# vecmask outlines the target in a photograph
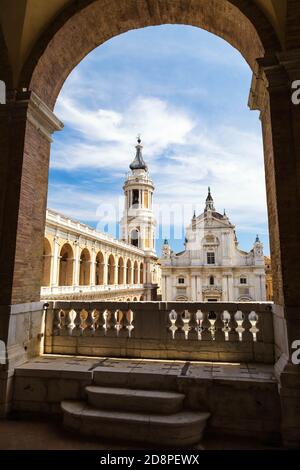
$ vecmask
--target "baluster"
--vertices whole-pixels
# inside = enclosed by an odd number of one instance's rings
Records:
[[[54,336],[58,336],[61,334],[62,326],[62,322],[61,315],[62,311],[58,309],[55,309],[54,313],[53,324],[53,334]]]
[[[212,339],[211,328],[211,324],[208,317],[209,313],[207,312],[202,312],[203,317],[202,324],[201,340],[204,341],[211,341]]]
[[[198,325],[195,312],[190,312],[190,318],[188,324],[188,329],[189,327],[188,334],[188,339],[191,340],[198,340]]]
[[[129,324],[128,329],[129,336],[130,338],[134,338],[135,336],[135,316],[132,310],[129,309],[126,313],[126,316]]]
[[[72,322],[72,318],[71,314],[72,310],[66,310],[68,311],[64,311],[63,327],[61,331],[61,334],[65,336],[67,336],[72,335],[72,331],[73,327]]]
[[[78,309],[75,316],[74,323],[75,326],[72,331],[72,336],[81,336],[83,333],[82,319],[81,315],[81,311],[82,310]]]
[[[256,313],[256,316],[257,318],[255,326],[256,330],[256,342],[261,342],[263,341],[263,337],[262,330],[263,327],[261,319],[261,311],[260,313]]]
[[[107,312],[108,314],[106,324],[107,328],[106,329],[106,336],[113,337],[117,336],[116,321],[115,312],[113,311],[109,311]]]
[[[94,322],[95,322],[94,315],[93,317],[94,310],[90,309],[87,312],[87,317],[85,321],[85,327],[83,333],[84,336],[93,336],[95,331]]]
[[[126,312],[123,312],[119,311],[121,314],[122,315],[119,324],[119,331],[118,336],[121,337],[128,337],[128,329],[129,323],[127,317]]]
[[[105,330],[104,326],[105,322],[104,315],[104,311],[98,310],[98,316],[95,323],[96,323],[95,332],[95,336],[104,336],[105,334]]]
[[[230,317],[229,323],[228,326],[229,326],[228,339],[231,342],[238,342],[239,340],[239,334],[237,330],[238,326],[238,324],[235,317],[236,311],[229,311]]]
[[[250,331],[252,327],[249,317],[250,312],[244,311],[243,314],[243,320],[242,327],[243,325],[244,330],[242,334],[242,341],[247,342],[253,342],[253,335],[251,331]]]
[[[208,320],[210,324],[209,330],[211,333],[211,338],[213,341],[217,338],[215,338],[216,328],[215,324],[217,317],[216,313],[214,311],[210,311],[209,313],[208,311]]]
[[[223,312],[216,312],[216,320],[214,325],[215,329],[215,340],[219,342],[224,342],[225,340],[225,332],[223,331],[224,325],[223,319],[222,318]]]
[[[169,312],[167,312],[166,323],[166,328],[167,332],[166,333],[167,339],[173,339],[174,337],[173,322],[171,320],[171,315],[173,315],[173,312],[176,313],[173,311]]]
[[[175,339],[185,339],[185,333],[183,328],[184,326],[184,322],[182,317],[183,313],[184,312],[177,312],[177,317],[175,323],[176,328],[177,328],[175,332]]]

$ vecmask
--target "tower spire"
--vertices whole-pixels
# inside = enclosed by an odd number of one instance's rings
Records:
[[[140,133],[137,138],[136,153],[135,159],[133,161],[130,165],[130,168],[132,171],[137,170],[141,170],[147,171],[148,169],[146,164],[143,158],[142,153],[143,146],[141,144],[141,138]]]
[[[215,211],[213,198],[212,197],[210,187],[208,187],[208,194],[206,200],[206,204],[205,211],[209,210],[214,211]]]

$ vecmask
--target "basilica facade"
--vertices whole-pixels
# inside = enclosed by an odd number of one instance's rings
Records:
[[[161,288],[162,300],[169,301],[266,301],[266,285],[265,264],[262,244],[257,236],[252,249],[248,252],[243,251],[239,248],[234,225],[230,221],[225,212],[221,214],[215,210],[214,201],[209,188],[203,213],[198,216],[194,213],[191,223],[186,229],[185,250],[179,253],[174,253],[166,239],[163,245],[161,261],[161,271],[162,283]]]

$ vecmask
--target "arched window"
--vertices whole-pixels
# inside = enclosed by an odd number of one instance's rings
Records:
[[[112,285],[115,284],[115,260],[113,255],[111,254],[108,259],[108,263],[107,276],[108,276],[107,283],[108,285]]]
[[[103,285],[104,283],[104,257],[102,253],[100,252],[99,251],[96,257],[95,274],[95,284],[98,285]]]
[[[213,277],[212,274],[209,278],[209,285],[213,286],[215,283],[214,275]]]
[[[91,259],[89,251],[86,247],[85,249],[82,250],[80,258],[80,269],[79,284],[83,286],[84,285],[90,285],[90,261]]]
[[[133,279],[134,284],[138,284],[138,264],[136,260],[134,263],[134,281]]]
[[[69,243],[65,243],[61,249],[60,254],[59,277],[59,286],[72,286],[73,284],[73,265],[74,259],[73,250]]]
[[[136,229],[135,229],[131,231],[131,244],[134,246],[139,247],[139,231]]]
[[[142,262],[140,265],[140,284],[143,284],[144,282],[144,265]]]
[[[51,282],[51,264],[52,254],[51,247],[50,243],[47,238],[44,239],[43,260],[43,273],[42,286],[49,286]]]
[[[124,283],[123,275],[124,273],[124,261],[122,257],[120,257],[118,261],[118,283],[119,285]]]

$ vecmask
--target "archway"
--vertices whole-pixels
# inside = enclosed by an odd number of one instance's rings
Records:
[[[59,274],[59,286],[72,286],[73,284],[73,269],[74,257],[73,250],[70,244],[67,243],[62,246],[60,253]]]
[[[120,257],[118,261],[118,284],[120,285],[124,283],[124,261],[122,257]]]
[[[113,255],[111,254],[108,259],[107,270],[107,274],[108,278],[107,279],[107,283],[108,285],[112,285],[115,284],[115,259]]]
[[[140,284],[143,284],[144,282],[144,265],[141,261],[140,266]]]
[[[138,284],[138,264],[136,260],[134,263],[133,272],[134,270],[133,282],[134,284]]]
[[[132,264],[130,259],[128,259],[126,265],[126,284],[132,284]]]
[[[90,285],[90,270],[91,258],[89,250],[86,248],[82,250],[80,258],[80,269],[79,280],[79,284],[83,286]]]
[[[1,142],[1,154],[5,163],[0,187],[3,195],[1,238],[1,264],[3,281],[0,304],[6,306],[39,300],[42,274],[42,258],[49,150],[52,131],[61,126],[49,112],[53,108],[62,84],[75,65],[91,50],[108,39],[129,29],[167,23],[189,24],[207,29],[226,40],[240,51],[255,73],[250,103],[253,109],[260,109],[262,113],[268,204],[270,225],[271,253],[274,270],[274,297],[278,307],[275,317],[277,323],[276,332],[281,332],[276,339],[278,360],[281,353],[283,363],[291,358],[291,342],[299,338],[300,329],[297,315],[300,305],[299,281],[300,273],[295,267],[300,266],[300,254],[298,248],[300,238],[299,211],[299,147],[300,124],[299,111],[292,107],[290,96],[290,81],[299,77],[299,63],[297,57],[293,62],[291,52],[295,52],[299,46],[297,24],[293,24],[283,50],[270,23],[256,2],[243,0],[164,0],[133,1],[113,0],[104,4],[99,0],[73,3],[60,13],[33,45],[18,82],[11,87],[17,92],[11,94],[9,108],[3,127],[5,135]],[[4,320],[4,334],[8,337],[9,313],[9,308]],[[28,110],[34,108],[40,112],[28,123]],[[31,181],[34,191],[28,192],[27,181]],[[33,268],[24,274],[24,264]],[[11,177],[14,177],[15,184],[10,186]],[[8,226],[10,234],[3,233]]]
[[[104,257],[102,253],[103,252],[98,252],[96,256],[95,271],[95,285],[103,285],[104,283]]]
[[[51,282],[51,273],[52,253],[51,246],[49,240],[46,238],[44,238],[43,262],[43,277],[42,286],[49,286]]]

